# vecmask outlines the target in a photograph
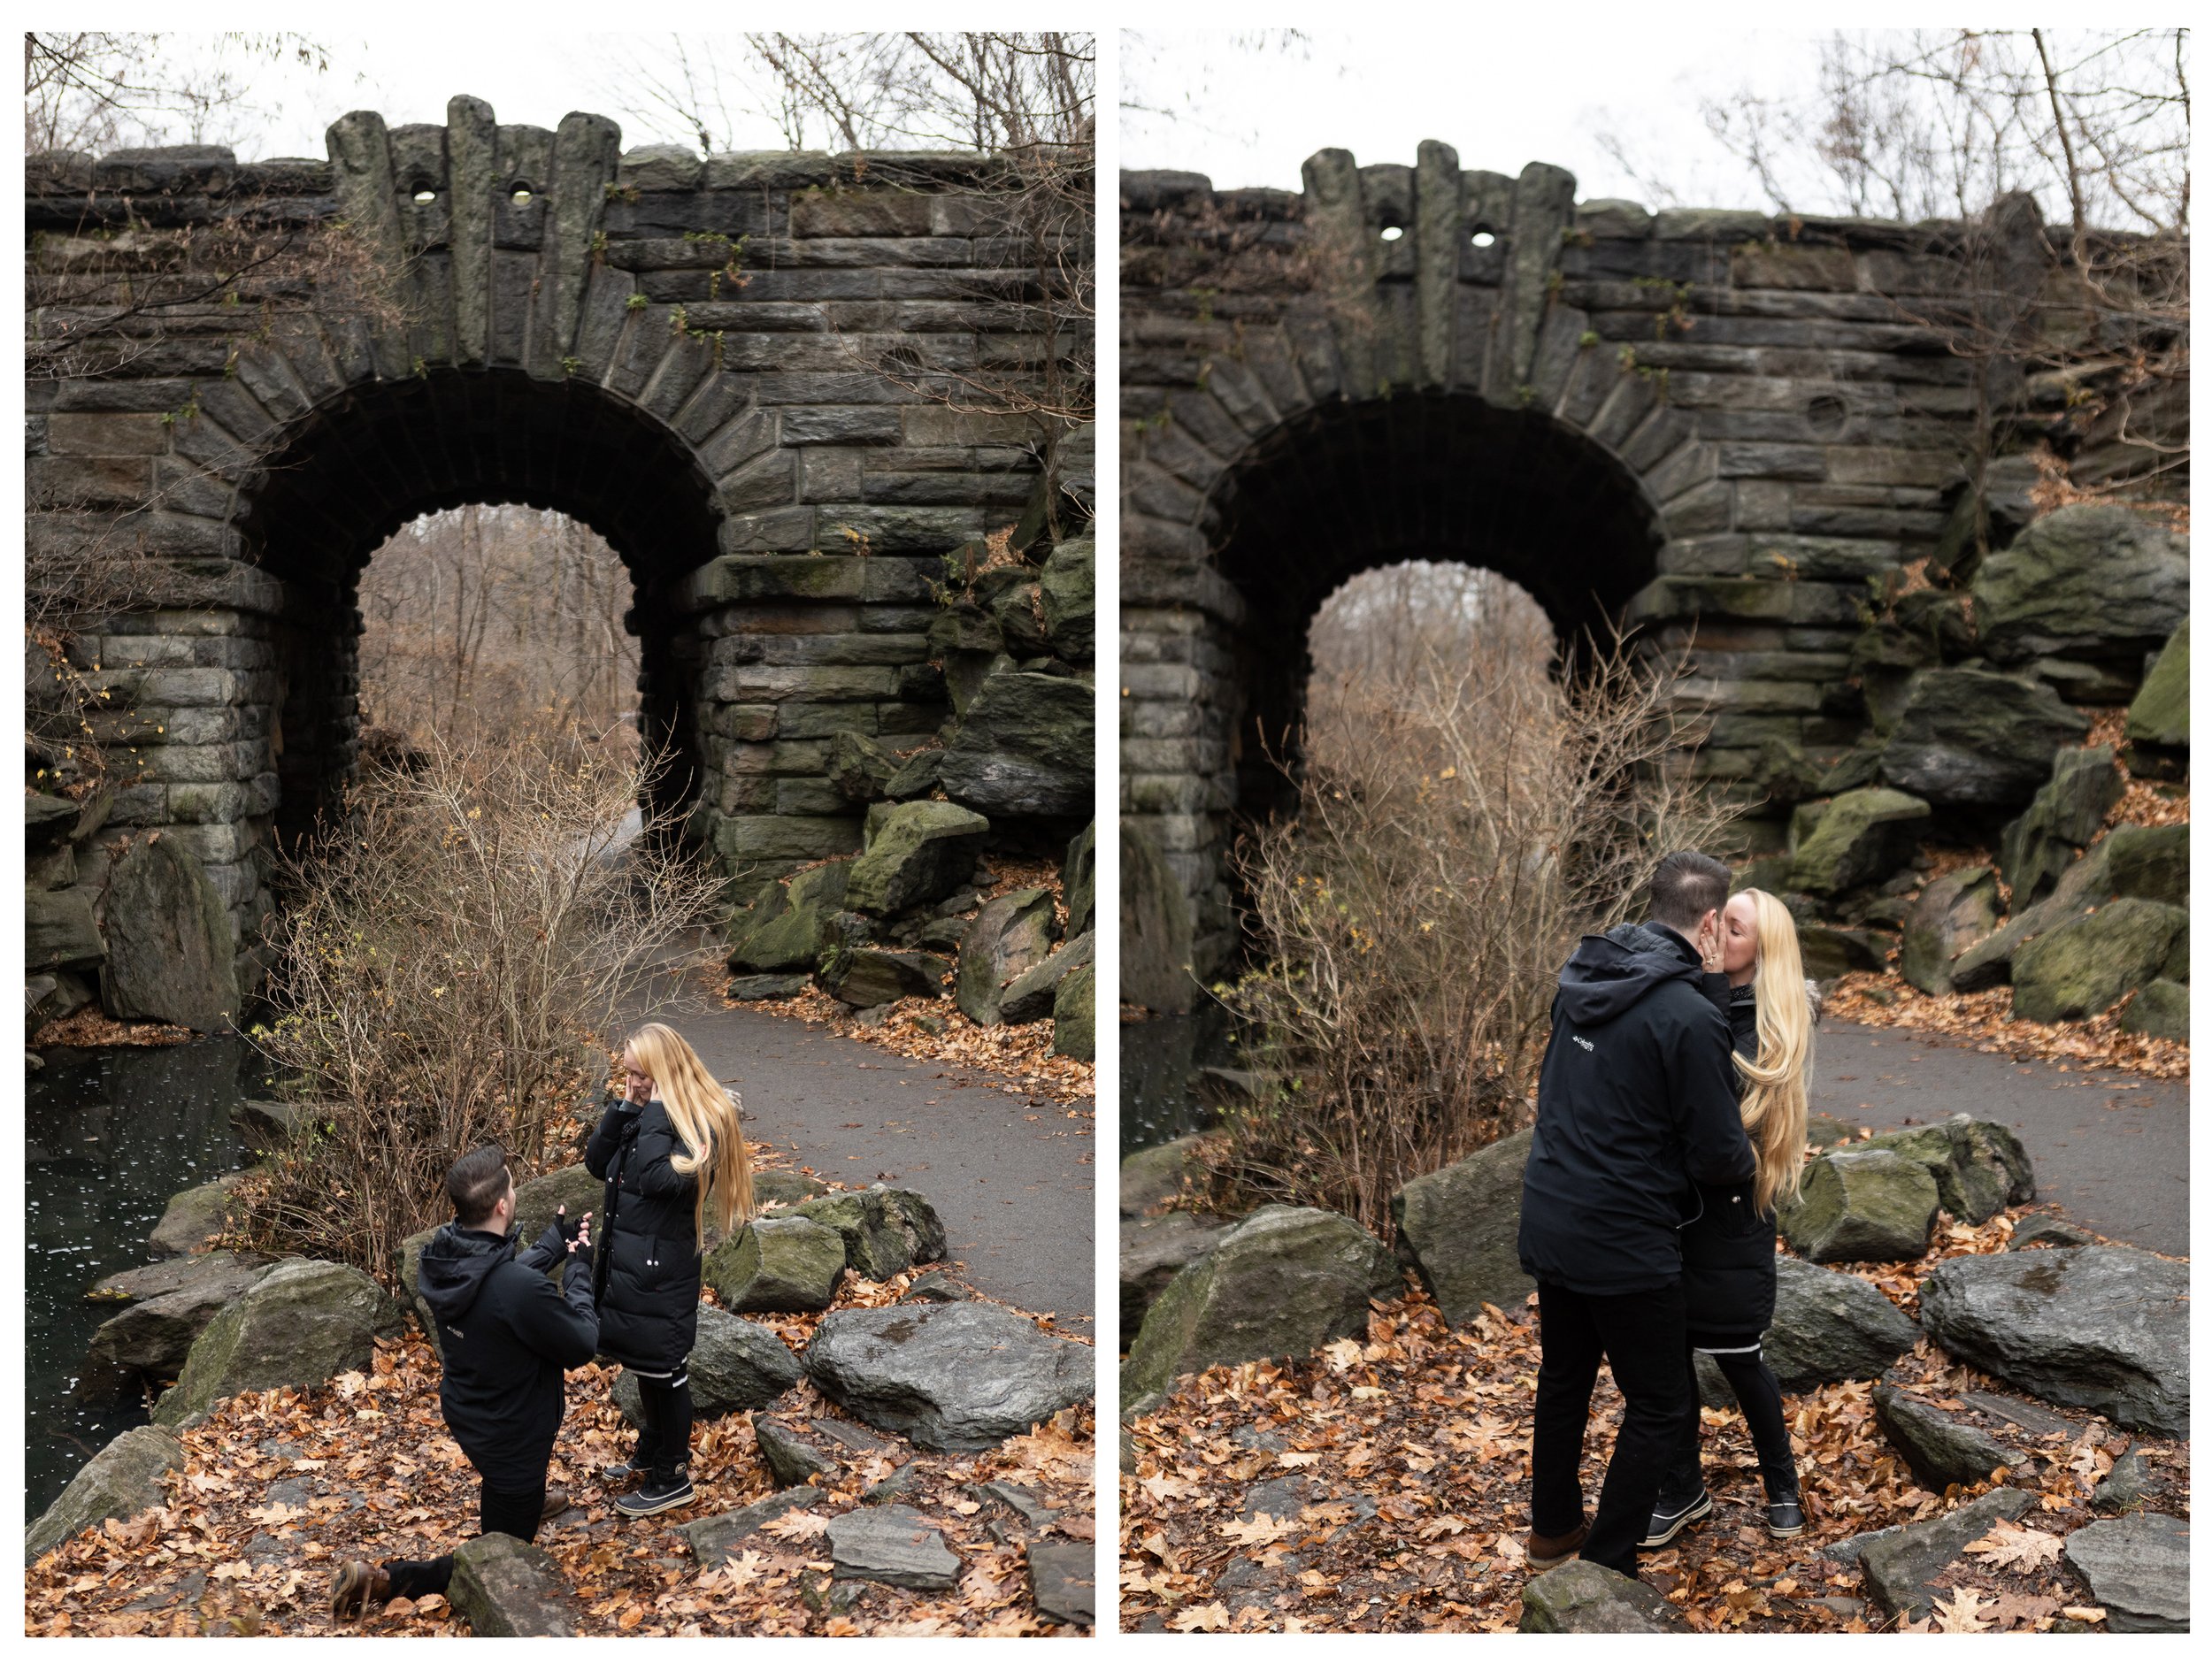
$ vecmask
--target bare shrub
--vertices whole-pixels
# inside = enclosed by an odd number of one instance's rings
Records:
[[[405,768],[368,770],[349,794],[341,823],[284,870],[288,902],[274,924],[271,997],[281,1015],[253,1038],[281,1071],[287,1093],[315,1106],[320,1130],[286,1152],[252,1206],[251,1232],[265,1244],[340,1259],[385,1276],[398,1242],[445,1217],[442,1176],[461,1152],[495,1140],[526,1170],[545,1159],[550,1125],[598,1064],[599,1028],[649,1007],[649,982],[672,946],[714,916],[722,901],[719,876],[673,853],[672,827],[649,819],[633,839],[623,824],[642,799],[651,771],[573,732],[557,739],[464,746],[429,738]]]
[[[1660,855],[1686,846],[1726,854],[1732,808],[1707,800],[1680,768],[1680,753],[1697,735],[1676,694],[1679,666],[1647,662],[1618,643],[1590,653],[1571,683],[1531,675],[1514,662],[1481,658],[1446,671],[1435,657],[1417,694],[1387,687],[1351,721],[1342,703],[1308,735],[1296,812],[1244,836],[1233,856],[1258,964],[1224,994],[1270,1087],[1263,1101],[1233,1115],[1210,1158],[1223,1199],[1242,1205],[1280,1199],[1340,1210],[1387,1235],[1387,1198],[1408,1179],[1458,1160],[1527,1122],[1558,969],[1581,934],[1610,927],[1635,913]]]

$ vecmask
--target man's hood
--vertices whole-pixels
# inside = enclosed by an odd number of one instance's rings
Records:
[[[1621,925],[1602,936],[1586,936],[1559,977],[1563,1015],[1576,1024],[1593,1025],[1607,1023],[1626,1012],[1659,984],[1678,978],[1696,982],[1703,968],[1678,937],[1653,926],[1632,923]]]
[[[441,1228],[421,1253],[418,1284],[421,1296],[437,1319],[457,1329],[465,1319],[494,1268],[513,1258],[518,1230],[503,1238],[449,1223]]]

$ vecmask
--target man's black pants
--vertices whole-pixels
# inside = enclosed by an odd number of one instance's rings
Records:
[[[545,1501],[545,1487],[542,1478],[535,1489],[526,1492],[495,1490],[488,1483],[482,1485],[480,1509],[480,1535],[504,1534],[526,1542],[533,1540],[539,1528]],[[427,1594],[447,1592],[454,1567],[454,1556],[448,1554],[425,1561],[386,1560],[384,1567],[390,1578],[390,1598],[419,1598]]]
[[[1555,1537],[1570,1535],[1583,1520],[1580,1459],[1599,1361],[1605,1359],[1626,1402],[1620,1429],[1581,1557],[1631,1576],[1693,1392],[1684,1366],[1684,1300],[1678,1279],[1660,1289],[1622,1295],[1587,1295],[1549,1284],[1539,1284],[1540,1356],[1532,1445],[1532,1524],[1534,1534]]]

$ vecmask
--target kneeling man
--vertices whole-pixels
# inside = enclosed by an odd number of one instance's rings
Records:
[[[590,1361],[597,1350],[597,1323],[591,1298],[588,1213],[570,1234],[564,1211],[533,1246],[518,1253],[514,1184],[503,1150],[491,1145],[464,1157],[449,1169],[445,1185],[456,1215],[426,1245],[420,1260],[419,1289],[436,1322],[443,1363],[440,1403],[447,1425],[481,1478],[480,1534],[503,1533],[528,1542],[543,1521],[566,1506],[565,1494],[546,1491],[549,1462],[565,1411],[564,1373]],[[447,1591],[454,1560],[449,1554],[424,1561],[349,1562],[340,1571],[331,1596],[334,1615],[356,1617],[370,1604]],[[559,1290],[545,1274],[565,1257]]]

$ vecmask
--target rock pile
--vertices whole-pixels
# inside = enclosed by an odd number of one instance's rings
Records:
[[[963,1015],[982,1026],[1052,1020],[1055,1052],[1087,1060],[1094,1054],[1094,980],[1091,975],[1095,618],[1091,430],[1085,426],[1064,441],[1057,473],[1043,480],[1007,540],[964,544],[947,554],[931,640],[953,713],[925,746],[902,753],[857,729],[831,734],[829,782],[842,800],[868,806],[861,854],[767,882],[732,925],[732,997],[791,998],[811,983],[859,1011],[905,998],[954,998]],[[1045,888],[1023,888],[980,902],[993,854],[1028,854],[1047,847],[1064,854],[1060,887],[1065,918]]]
[[[2126,1000],[2129,1030],[2167,1038],[2187,1037],[2187,826],[2102,828],[2123,791],[2122,760],[2138,779],[2186,779],[2189,561],[2185,537],[2124,506],[2077,504],[2031,521],[1999,515],[1992,528],[2013,539],[1977,564],[1963,543],[1929,567],[1939,586],[1883,594],[1851,656],[1870,729],[1850,752],[1818,759],[1779,747],[1763,784],[1794,809],[1786,851],[1750,863],[1742,881],[1783,893],[1801,919],[1809,972],[1825,979],[1849,969],[1880,969],[1894,946],[1904,978],[1924,992],[1977,992],[2010,984],[2015,1015],[2035,1022],[2075,1021]],[[1928,841],[1994,847],[1998,861],[1926,878]],[[2088,744],[2091,711],[2128,706],[2124,755],[2111,744]]]

